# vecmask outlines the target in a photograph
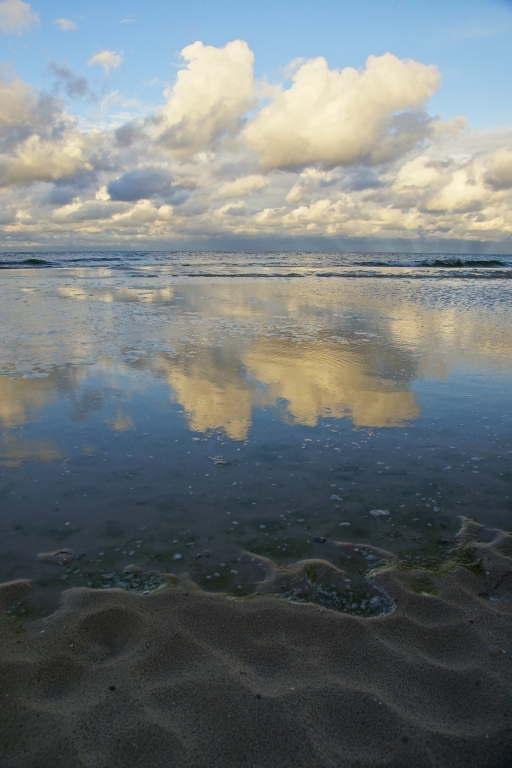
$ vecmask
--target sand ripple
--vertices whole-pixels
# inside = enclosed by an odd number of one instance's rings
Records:
[[[15,768],[168,768],[174,766],[349,768],[353,766],[407,768],[472,766],[498,768],[512,765],[512,646],[512,580],[511,537],[467,523],[461,534],[477,554],[477,564],[457,565],[441,574],[401,571],[396,564],[376,572],[375,583],[395,604],[394,612],[368,619],[280,599],[271,594],[239,599],[205,593],[191,585],[170,587],[148,595],[116,590],[72,589],[64,595],[63,608],[48,619],[22,627],[5,612],[9,605],[30,592],[30,582],[20,581],[0,585],[0,765]]]

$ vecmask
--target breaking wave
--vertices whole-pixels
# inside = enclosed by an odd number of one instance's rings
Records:
[[[512,275],[512,255],[487,255],[483,256],[444,254],[362,253],[263,252],[259,253],[245,252],[124,251],[108,252],[94,252],[36,253],[7,252],[1,255],[0,269],[51,269],[105,268],[113,270],[159,270],[171,275],[197,277],[288,277],[401,278],[434,278],[441,277],[462,278],[509,279]]]

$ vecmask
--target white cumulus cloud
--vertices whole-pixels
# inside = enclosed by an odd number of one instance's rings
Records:
[[[73,31],[77,29],[77,24],[72,21],[68,19],[64,18],[59,18],[54,21],[59,26],[60,30],[64,32]]]
[[[248,196],[265,188],[269,182],[267,178],[259,174],[254,174],[247,176],[243,176],[237,179],[223,183],[215,196],[218,198],[223,199]]]
[[[39,22],[39,15],[33,11],[30,5],[22,0],[3,0],[0,4],[0,31],[8,34],[12,33],[19,34],[29,30],[33,26],[37,26]]]
[[[490,167],[484,180],[496,190],[501,190],[512,189],[512,151],[502,148],[493,154],[491,160]]]
[[[109,70],[118,68],[124,59],[122,53],[109,50],[104,50],[90,58],[87,63],[91,66],[97,65],[102,66],[106,74],[107,74],[111,71]]]
[[[0,137],[4,138],[2,134],[6,127],[26,124],[34,119],[37,97],[37,90],[18,78],[9,79],[0,72]],[[12,131],[8,132],[12,137]]]
[[[7,69],[0,70],[0,245],[59,242],[73,247],[146,243],[166,247],[177,239],[196,247],[198,242],[234,243],[233,238],[291,239],[289,243],[319,243],[322,238],[373,238],[377,246],[402,240],[431,239],[434,251],[441,241],[494,242],[505,253],[512,237],[512,126],[484,132],[465,130],[463,118],[444,123],[427,115],[424,104],[440,83],[436,68],[386,55],[369,58],[364,69],[330,70],[323,59],[293,62],[291,86],[258,87],[253,74],[253,55],[245,41],[236,40],[218,48],[197,43],[185,48],[175,83],[156,112],[111,93],[86,123],[66,111],[57,93],[73,98],[89,95],[86,79],[54,61],[49,68],[56,82],[51,94],[40,92]],[[110,68],[123,54],[105,50],[89,61]]]
[[[245,129],[245,138],[258,152],[263,169],[291,168],[318,163],[328,166],[361,162],[376,163],[390,158],[413,145],[426,134],[428,122],[424,115],[403,111],[418,110],[439,89],[440,77],[437,68],[409,60],[402,60],[387,52],[381,56],[369,56],[363,71],[348,67],[341,71],[330,70],[325,59],[321,57],[305,62],[292,77],[293,83],[289,89],[277,92],[270,104],[263,107]]]
[[[0,188],[25,185],[38,181],[54,181],[88,169],[87,147],[95,143],[94,134],[90,137],[78,133],[73,119],[66,114],[57,100],[42,94],[18,78],[6,78],[0,72]]]
[[[160,143],[178,156],[186,157],[211,148],[216,139],[225,134],[236,134],[240,126],[240,118],[254,105],[254,78],[253,74],[254,56],[246,42],[236,39],[220,49],[197,42],[183,49],[181,55],[188,62],[187,67],[179,71],[174,87],[166,93],[168,99],[161,111],[158,139]]]

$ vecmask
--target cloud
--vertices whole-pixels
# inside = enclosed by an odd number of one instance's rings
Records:
[[[438,193],[429,199],[425,206],[427,210],[438,212],[454,212],[463,213],[480,211],[488,201],[488,194],[481,178],[475,173],[476,169],[469,167],[454,170]]]
[[[220,49],[197,42],[183,49],[181,55],[188,63],[186,68],[179,71],[174,87],[166,93],[168,99],[160,114],[157,139],[160,145],[174,153],[177,157],[186,158],[202,150],[211,149],[217,139],[226,134],[234,135],[239,131],[241,118],[254,104],[255,93],[253,72],[254,56],[247,43],[241,40],[234,40]]]
[[[293,76],[291,88],[277,93],[269,104],[263,107],[247,125],[244,132],[245,140],[258,151],[261,167],[267,170],[282,168],[295,168],[311,164],[322,164],[326,166],[361,163],[374,164],[390,159],[414,145],[428,133],[429,118],[420,110],[440,86],[440,76],[437,68],[409,60],[402,60],[387,52],[381,56],[369,56],[364,70],[360,71],[348,67],[340,71],[329,69],[326,60],[321,57],[304,63]]]
[[[349,182],[350,190],[356,192],[371,189],[377,189],[382,187],[384,183],[372,169],[364,168],[358,168],[355,173],[351,174]]]
[[[133,202],[145,199],[150,199],[156,196],[165,196],[171,193],[171,189],[173,180],[171,174],[166,170],[162,168],[152,167],[145,167],[132,170],[124,174],[120,177],[110,182],[108,186],[108,191],[111,200],[118,201]]]
[[[20,34],[29,30],[34,26],[39,25],[39,15],[33,11],[30,5],[20,0],[3,0],[0,4],[0,31],[7,34]]]
[[[51,96],[40,94],[33,88],[18,78],[7,78],[0,71],[0,187],[23,185],[38,181],[55,180],[87,169],[91,167],[86,157],[85,148],[88,143],[92,147],[96,141],[77,133],[74,121],[65,113],[57,100]]]
[[[34,135],[55,140],[59,138],[72,121],[63,111],[57,100],[46,94],[39,94],[36,89],[16,77],[7,77],[0,71],[0,156],[5,155],[5,159],[13,158],[20,145]]]
[[[216,211],[216,215],[232,217],[233,216],[238,217],[247,215],[248,210],[244,202],[240,201],[239,202],[227,204]]]
[[[494,190],[503,190],[512,188],[512,152],[506,149],[501,149],[494,153],[491,159],[490,167],[485,176],[485,180]]]
[[[117,53],[117,52],[109,50],[105,50],[91,57],[87,62],[89,66],[97,65],[102,66],[106,74],[107,74],[111,71],[109,70],[118,68],[124,59],[122,52]]]
[[[491,202],[491,194],[484,182],[484,174],[485,168],[480,159],[458,163],[451,161],[437,162],[424,154],[405,163],[398,171],[389,191],[391,199],[395,193],[394,205],[401,208],[420,209],[424,214],[433,213],[444,215],[449,212],[462,214],[480,211]]]
[[[60,206],[64,206],[69,204],[73,201],[77,194],[77,190],[72,186],[62,186],[56,185],[51,187],[46,198],[47,202],[51,205]]]
[[[61,65],[55,62],[51,62],[49,66],[49,71],[56,79],[56,91],[61,87],[69,98],[87,98],[92,99],[96,98],[89,88],[88,83],[85,77],[81,75],[75,75],[66,65]]]
[[[37,105],[37,93],[36,89],[24,82],[19,78],[12,78],[6,77],[0,70],[0,137],[5,138],[8,131],[17,126],[25,126],[36,118]]]
[[[46,140],[34,134],[26,140],[18,149],[17,154],[9,158],[0,158],[0,187],[15,185],[26,185],[38,181],[53,181],[73,175],[78,171],[90,168],[82,149],[79,137],[62,137],[56,141]]]
[[[215,195],[216,198],[223,199],[248,196],[265,188],[269,182],[267,178],[259,174],[252,174],[254,175],[243,176],[233,181],[223,183]]]
[[[115,139],[119,147],[129,147],[134,143],[143,137],[147,136],[139,122],[134,120],[124,124],[115,130]]]
[[[72,21],[65,18],[60,18],[55,20],[55,22],[63,32],[74,31],[78,28],[76,23]]]
[[[58,238],[63,247],[118,247],[123,241],[164,248],[179,242],[181,247],[272,247],[273,242],[296,248],[355,248],[352,238],[364,238],[363,249],[423,238],[423,248],[438,249],[440,241],[475,243],[490,241],[503,251],[512,237],[512,126],[485,132],[462,130],[463,119],[444,123],[427,115],[424,102],[440,83],[437,69],[391,56],[370,57],[364,69],[330,70],[323,59],[296,63],[291,86],[256,88],[253,73],[253,54],[242,40],[218,48],[197,43],[183,50],[184,63],[162,106],[155,111],[111,93],[96,113],[77,118],[65,110],[58,94],[74,99],[93,97],[85,77],[54,61],[49,68],[55,82],[51,93],[42,93],[6,70],[0,71],[0,183],[2,198],[0,245],[51,245]],[[255,103],[258,92],[264,101]]]
[[[101,221],[109,221],[117,214],[121,214],[126,213],[123,206],[119,204],[113,205],[97,200],[83,202],[77,201],[67,205],[54,212],[53,221],[68,224],[73,222],[75,223]]]
[[[340,175],[338,171],[328,171],[314,167],[310,167],[305,169],[286,196],[285,200],[291,204],[310,199],[316,195],[320,190],[324,190],[321,194],[325,195],[325,188],[330,187],[339,187],[341,180]]]

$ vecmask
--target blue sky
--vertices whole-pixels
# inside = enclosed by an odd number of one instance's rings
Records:
[[[41,88],[48,87],[47,67],[50,61],[65,62],[76,71],[87,72],[87,61],[94,53],[106,49],[123,50],[124,66],[110,76],[109,84],[125,95],[149,101],[159,101],[162,84],[173,81],[182,48],[198,39],[207,45],[220,46],[236,38],[246,40],[255,54],[255,75],[278,81],[286,64],[298,57],[311,58],[324,55],[331,67],[363,66],[368,55],[391,52],[399,57],[437,64],[442,74],[442,87],[431,102],[433,109],[448,118],[460,114],[465,114],[475,128],[484,128],[512,123],[512,4],[503,0],[318,0],[279,0],[201,0],[174,2],[60,2],[33,2],[32,6],[40,15],[40,26],[27,35],[5,40],[3,59],[12,62],[23,78]],[[63,17],[72,21],[79,27],[73,32],[61,32],[54,19]]]
[[[178,192],[165,200],[151,191],[152,205],[168,205],[164,212],[170,223],[172,206],[177,217],[185,196],[203,222],[194,230],[178,228],[180,238],[240,236],[240,227],[205,222],[205,204],[215,220],[214,199],[228,200],[226,192],[212,192],[213,186],[253,176],[249,205],[240,186],[238,220],[278,209],[287,217],[294,201],[310,207],[322,199],[318,189],[339,190],[326,198],[341,212],[343,202],[360,210],[366,199],[344,198],[348,181],[358,174],[375,180],[366,189],[396,188],[412,162],[422,178],[411,186],[424,189],[428,163],[451,165],[451,177],[435,178],[431,199],[415,200],[418,233],[432,232],[432,237],[466,238],[463,220],[455,222],[456,214],[482,216],[493,222],[477,237],[499,243],[511,238],[505,213],[497,213],[497,206],[511,208],[506,196],[512,120],[512,3],[505,0],[394,0],[279,0],[196,0],[176,2],[31,2],[4,0],[0,4],[0,60],[6,81],[26,83],[53,98],[56,121],[69,120],[67,151],[80,132],[81,167],[32,172],[8,172],[3,200],[13,212],[19,200],[34,197],[30,216],[42,215],[43,207],[60,196],[49,188],[75,185],[77,193],[63,205],[81,205],[82,215],[91,198],[117,204],[115,216],[123,216],[120,203],[141,202],[109,199],[108,186],[127,173],[149,168],[152,180],[168,172],[169,182]],[[368,56],[380,58],[388,52],[401,62],[412,60],[425,68],[434,64],[441,78],[418,96],[389,104],[386,132],[395,131],[393,115],[417,115],[421,110],[440,126],[462,117],[457,129],[426,131],[385,155],[367,147],[362,154],[307,152],[304,159],[263,161],[261,133],[280,115],[274,91],[261,89],[264,82],[286,91],[294,85],[290,77],[306,63],[323,56],[330,72],[352,68],[363,73]],[[254,87],[258,92],[252,103],[241,97],[236,130],[231,117],[210,132],[210,143],[197,143],[185,155],[174,145],[158,156],[162,140],[152,135],[155,150],[145,156],[140,147],[121,154],[113,136],[122,123],[138,121],[141,132],[165,109],[169,126],[178,124],[169,112],[180,107],[171,94],[178,72],[192,65],[181,56],[182,50],[199,40],[210,50],[222,50],[233,40],[243,40],[254,57]],[[8,216],[3,244],[45,244],[47,237],[33,228],[27,240]],[[4,163],[21,165],[34,145],[18,144],[7,150]],[[460,192],[460,184],[475,185],[478,180],[495,195],[471,203],[469,191]],[[330,209],[331,225],[322,233],[318,218],[314,221],[315,237],[343,236],[343,227],[335,225],[334,209]],[[379,204],[404,210],[404,195],[383,200],[381,191],[368,203],[374,212]],[[258,135],[241,130],[266,105],[275,103],[272,115],[257,119]],[[381,241],[387,225],[382,223],[360,235]],[[37,123],[45,120],[33,105],[31,135],[42,135]],[[93,131],[96,157],[100,150],[107,161],[93,163],[89,155]],[[414,222],[407,202],[410,223],[403,237],[413,237]],[[260,224],[243,232],[244,237],[258,236]],[[109,238],[108,216],[98,237]],[[345,86],[332,80],[325,95]],[[259,155],[249,159],[246,138]],[[443,219],[434,235],[432,215]],[[209,152],[210,167],[206,173],[202,153]],[[378,92],[366,93],[365,99],[379,100]],[[45,133],[45,151],[55,154]],[[429,222],[421,218],[422,209],[429,210]],[[94,239],[91,232],[83,234],[86,243]],[[25,98],[16,84],[19,104]],[[56,222],[67,213],[56,211]],[[16,212],[16,222],[28,216]],[[356,228],[345,236],[358,237]],[[54,231],[65,236],[57,223]],[[148,229],[141,237],[152,238]],[[207,122],[211,115],[196,118]],[[446,189],[452,190],[449,204]]]

